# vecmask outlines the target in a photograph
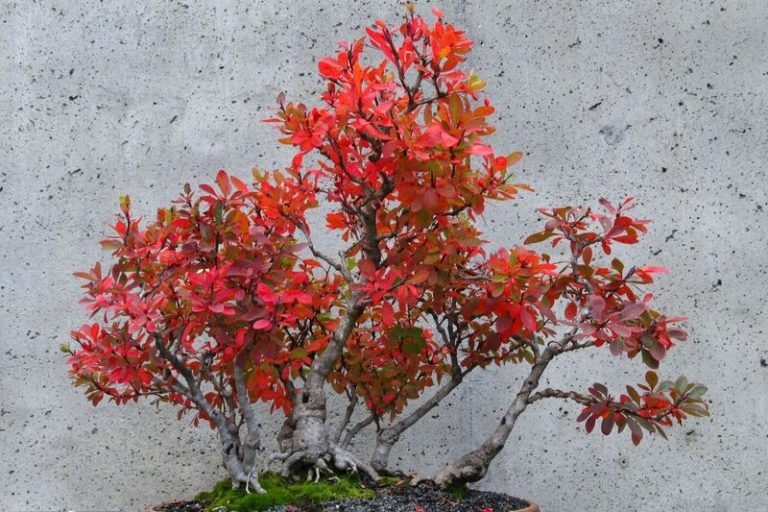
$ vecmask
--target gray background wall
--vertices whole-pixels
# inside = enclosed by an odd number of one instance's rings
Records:
[[[768,4],[763,1],[446,1],[439,6],[478,43],[469,65],[489,81],[488,93],[499,108],[496,146],[528,151],[518,176],[538,189],[515,203],[491,207],[484,230],[495,243],[515,244],[538,224],[535,208],[568,202],[594,203],[598,197],[638,196],[640,213],[655,218],[652,234],[630,254],[633,261],[662,263],[672,270],[655,289],[660,303],[671,312],[688,315],[692,340],[670,354],[664,373],[671,376],[681,371],[710,385],[713,417],[671,431],[670,442],[652,438],[636,449],[626,436],[585,435],[574,420],[578,407],[560,403],[537,404],[529,410],[482,486],[535,499],[549,512],[570,510],[765,511],[768,485],[768,325],[765,292],[768,192],[765,170],[768,108],[766,104]],[[279,90],[310,103],[319,89],[314,62],[334,49],[337,40],[357,37],[378,16],[393,22],[402,13],[396,1],[98,1],[0,1],[0,510],[138,510],[148,503],[191,496],[223,476],[212,433],[175,420],[173,412],[148,405],[92,408],[69,384],[59,343],[86,318],[76,303],[80,294],[71,272],[106,257],[97,246],[117,208],[118,194],[131,194],[138,209],[148,214],[174,197],[182,183],[209,180],[220,167],[245,176],[253,164],[269,169],[288,162],[270,126],[262,124]],[[451,401],[453,407],[415,428],[395,454],[405,468],[426,472],[480,440],[509,401],[519,370],[511,368],[475,376]],[[616,385],[642,378],[643,367],[599,352],[560,363],[548,375],[548,384],[582,387],[598,379]],[[446,444],[443,438],[457,435],[461,446]]]

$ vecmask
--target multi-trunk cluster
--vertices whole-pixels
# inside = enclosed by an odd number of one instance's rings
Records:
[[[547,225],[520,245],[489,253],[476,222],[489,200],[511,200],[527,186],[514,182],[510,169],[523,154],[498,154],[485,140],[495,130],[488,120],[495,110],[481,94],[485,82],[461,68],[473,44],[464,32],[445,22],[440,10],[431,24],[408,9],[404,22],[394,29],[379,21],[367,29],[367,37],[343,44],[337,54],[319,61],[319,72],[327,84],[318,107],[289,102],[281,95],[273,122],[296,154],[287,170],[255,174],[250,184],[220,170],[213,185],[187,186],[179,198],[149,223],[133,216],[128,198],[123,197],[114,235],[101,243],[116,259],[107,272],[99,266],[76,275],[86,280],[84,304],[95,320],[72,333],[76,346],[66,346],[73,377],[95,405],[106,396],[119,405],[146,396],[178,406],[180,419],[187,411],[217,430],[225,466],[234,484],[259,492],[258,472],[269,463],[281,462],[285,474],[354,469],[374,479],[390,471],[389,452],[405,431],[425,417],[471,373],[491,365],[524,364],[530,368],[497,425],[480,446],[442,468],[433,478],[442,485],[479,480],[504,446],[520,414],[532,403],[545,398],[571,399],[583,407],[580,417],[589,433],[597,424],[604,434],[628,429],[634,443],[690,416],[706,415],[705,388],[682,379],[660,382],[654,369],[685,332],[676,326],[680,320],[655,311],[650,294],[641,291],[662,267],[628,265],[610,255],[613,244],[636,244],[649,222],[630,216],[631,198],[615,206],[603,199],[599,210],[566,206],[542,211]],[[651,368],[642,383],[617,394],[596,383],[585,393],[539,387],[540,378],[552,361],[573,351],[593,349],[638,359]],[[256,402],[266,402],[285,419],[278,441],[280,452],[263,458]],[[329,208],[327,227],[339,234],[343,249],[334,253],[315,244],[307,217],[320,203]],[[376,431],[376,443],[369,457],[351,453],[350,440],[368,426]],[[326,393],[331,389],[349,401],[333,425],[328,419]],[[548,241],[555,254],[538,253],[527,245]]]

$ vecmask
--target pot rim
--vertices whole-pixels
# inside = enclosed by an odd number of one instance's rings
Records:
[[[539,506],[535,502],[528,500],[524,500],[528,502],[528,504],[525,508],[512,510],[507,512],[540,512]],[[179,502],[165,502],[159,504],[149,505],[145,507],[144,512],[159,512],[158,507]]]
[[[540,509],[538,505],[534,502],[529,500],[524,500],[528,502],[528,506],[522,509],[518,509],[509,511],[510,512],[540,512]]]

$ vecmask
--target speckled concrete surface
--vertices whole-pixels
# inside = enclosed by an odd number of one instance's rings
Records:
[[[768,320],[764,277],[768,269],[767,89],[768,5],[763,1],[450,1],[440,6],[478,42],[471,64],[489,83],[489,93],[499,107],[497,145],[528,151],[519,175],[538,189],[515,204],[493,207],[487,216],[487,237],[500,243],[518,240],[536,224],[535,208],[560,203],[637,195],[641,212],[657,219],[646,243],[631,253],[637,262],[660,262],[672,269],[655,290],[668,310],[690,316],[691,341],[671,354],[665,369],[710,383],[713,417],[673,431],[669,443],[654,439],[635,449],[626,436],[586,436],[573,420],[578,408],[559,403],[535,405],[526,415],[481,487],[535,499],[545,511],[765,511],[768,492]],[[313,63],[340,39],[354,37],[373,18],[396,19],[399,1],[89,1],[1,0],[0,11],[0,285],[0,510],[140,510],[146,503],[189,496],[222,476],[212,433],[175,421],[173,411],[158,411],[149,405],[93,408],[69,384],[58,344],[85,319],[77,305],[78,287],[70,273],[103,256],[96,243],[105,232],[120,193],[131,193],[139,210],[148,213],[173,197],[183,182],[207,179],[220,167],[245,175],[253,164],[269,169],[287,160],[270,127],[261,123],[279,89],[308,102],[319,89]],[[478,442],[505,406],[517,373],[508,368],[496,376],[476,374],[451,401],[455,415],[445,410],[414,429],[392,456],[409,469],[433,471],[441,459]],[[642,367],[600,353],[559,364],[547,383],[584,385],[598,379],[617,384],[642,376]],[[462,447],[445,449],[442,437],[460,434]]]

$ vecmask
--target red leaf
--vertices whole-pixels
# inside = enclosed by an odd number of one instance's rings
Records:
[[[320,74],[326,78],[332,79],[336,79],[340,77],[343,73],[343,69],[337,60],[333,59],[329,57],[319,61],[318,67]]]
[[[467,153],[473,155],[482,156],[484,157],[493,155],[493,150],[490,146],[483,144],[474,144],[467,149]]]
[[[618,210],[605,198],[599,198],[598,202],[611,214],[617,214]]]
[[[440,202],[439,196],[436,190],[431,187],[424,192],[423,201],[426,208],[430,213],[434,213],[439,210]]]
[[[344,216],[341,212],[334,212],[326,214],[327,227],[331,229],[343,229],[347,227]]]
[[[358,262],[358,267],[362,275],[371,281],[374,277],[376,270],[375,264],[369,259],[363,259]]]
[[[613,412],[609,412],[604,418],[601,425],[601,430],[604,435],[609,435],[613,429],[614,423],[614,416]]]
[[[596,420],[598,419],[599,415],[594,414],[588,418],[586,421],[585,425],[585,429],[587,433],[591,433],[594,428]]]
[[[228,174],[224,170],[220,170],[217,174],[216,179],[217,184],[219,187],[223,195],[229,195],[231,188]]]
[[[230,179],[237,189],[239,191],[243,193],[247,193],[249,189],[247,184],[241,180],[233,176],[230,176]]]
[[[253,323],[253,328],[257,330],[270,330],[272,327],[272,323],[269,319],[263,318],[258,320]]]
[[[566,307],[564,312],[565,316],[568,320],[572,320],[576,317],[577,311],[577,306],[575,303],[571,302]]]
[[[394,311],[390,303],[384,301],[381,308],[382,322],[385,327],[391,327],[394,323]]]
[[[533,333],[537,330],[537,323],[535,317],[530,313],[526,307],[522,307],[521,310],[521,320],[525,328],[529,331]]]
[[[199,188],[208,194],[215,196],[217,195],[216,191],[210,185],[206,184],[202,184],[198,186],[200,187]]]

